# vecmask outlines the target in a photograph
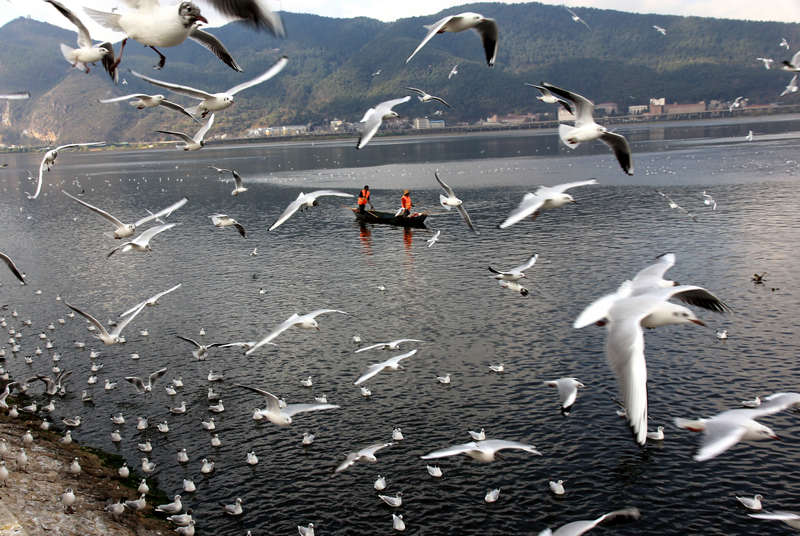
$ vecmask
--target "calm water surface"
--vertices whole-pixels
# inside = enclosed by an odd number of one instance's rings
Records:
[[[372,485],[378,473],[388,477],[388,495],[403,491],[402,512],[410,534],[530,534],[626,506],[640,507],[642,520],[596,531],[623,534],[789,534],[785,525],[748,518],[733,495],[763,493],[767,510],[797,510],[800,499],[800,424],[794,412],[764,418],[784,441],[737,446],[714,460],[699,464],[691,459],[700,437],[671,425],[673,417],[708,416],[756,395],[798,389],[798,257],[800,120],[752,123],[687,123],[618,129],[632,138],[636,177],[624,176],[609,151],[598,143],[571,152],[558,145],[555,131],[460,137],[377,139],[365,150],[354,151],[351,141],[219,148],[188,154],[173,150],[61,154],[39,200],[27,201],[24,169],[36,170],[41,154],[2,156],[10,166],[0,171],[0,246],[27,274],[29,286],[21,287],[0,270],[0,303],[11,304],[5,318],[13,328],[29,317],[34,325],[22,328],[22,351],[5,362],[14,377],[50,372],[50,350],[26,365],[21,357],[33,354],[47,325],[69,312],[57,295],[105,320],[179,281],[183,287],[146,310],[126,330],[127,344],[106,347],[92,338],[81,319],[69,319],[50,334],[65,370],[73,370],[69,395],[57,401],[53,421],[80,413],[86,421],[72,436],[81,442],[121,453],[131,466],[140,466],[136,443],[149,437],[158,468],[152,480],[169,495],[180,492],[182,478],[193,476],[199,490],[182,498],[195,512],[198,534],[296,534],[295,525],[315,522],[318,534],[390,534],[392,510],[378,499]],[[669,277],[709,288],[734,308],[731,315],[697,312],[710,327],[669,327],[646,333],[651,427],[665,425],[666,440],[638,448],[615,411],[616,383],[605,361],[603,328],[572,329],[572,322],[588,303],[669,250],[679,258]],[[429,227],[443,231],[438,244],[424,247],[432,231],[381,226],[359,228],[343,198],[329,198],[270,233],[265,230],[300,191],[333,187],[354,193],[370,183],[376,208],[395,210],[402,188],[411,188],[416,208],[430,210]],[[129,222],[185,196],[190,202],[168,220],[181,224],[153,239],[154,252],[105,255],[116,244],[105,221],[59,193],[63,188]],[[444,478],[431,479],[419,455],[470,439],[466,431],[484,428],[489,437],[533,443],[544,456],[513,452],[486,466],[461,457],[440,460]],[[318,332],[290,330],[250,357],[232,349],[212,349],[206,362],[197,362],[179,335],[215,342],[258,340],[294,312],[338,308],[350,315],[322,315]],[[536,186],[592,178],[600,184],[571,190],[578,203],[500,231],[496,226]],[[263,400],[235,383],[259,386],[298,404],[323,394],[342,409],[299,415],[287,429],[253,421],[250,414]],[[423,340],[403,371],[381,373],[367,383],[374,395],[366,400],[352,383],[368,365],[393,355],[382,350],[354,354],[356,333],[368,344],[407,336]],[[393,426],[401,426],[406,439],[380,452],[378,464],[359,464],[333,477],[333,470],[349,451],[390,439]],[[500,288],[486,269],[515,267],[536,252],[540,261],[528,273],[529,297]],[[214,384],[227,410],[216,417],[222,447],[214,448],[199,421],[208,418],[208,369],[225,371],[225,382]],[[456,213],[446,215],[438,204],[435,168],[464,201],[482,235],[473,236]],[[541,381],[574,375],[586,385],[569,417],[560,415],[557,395]],[[170,369],[150,397],[137,396],[123,376],[148,374],[164,365]],[[207,165],[238,168],[250,189],[237,198]],[[103,367],[96,386],[87,386],[91,359],[72,345],[77,339],[100,351]],[[211,226],[209,214],[227,213],[248,228],[248,238]],[[135,431],[137,415],[170,423],[170,433]],[[120,446],[110,443],[111,413],[127,417]],[[660,189],[697,215],[697,223],[670,208],[655,191]],[[219,505],[239,497],[246,513],[239,519],[225,518]],[[556,500],[547,487],[550,479],[564,479],[568,494]],[[187,385],[173,398],[162,387],[179,375]],[[201,457],[214,458],[217,472],[205,478],[199,472]],[[174,452],[186,447],[191,463],[179,467]],[[483,494],[500,486],[499,502],[486,505]],[[702,204],[705,189],[719,202],[716,212]],[[767,285],[752,285],[750,275],[767,271]],[[86,387],[97,403],[83,406],[79,392]],[[184,399],[190,408],[184,416],[168,413]],[[252,468],[244,462],[250,447],[261,461]],[[311,447],[300,445],[304,431],[317,435]],[[490,374],[488,365],[503,362],[506,374]],[[101,389],[106,378],[121,382],[113,392]],[[434,377],[450,372],[453,384],[444,387]],[[716,340],[715,328],[729,329],[728,341]],[[310,374],[314,388],[299,384]],[[756,140],[742,139],[751,128]]]

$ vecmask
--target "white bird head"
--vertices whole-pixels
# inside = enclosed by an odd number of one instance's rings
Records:
[[[777,435],[771,428],[760,423],[755,422],[755,426],[751,425],[749,432],[757,436],[762,439],[780,439]]]
[[[702,321],[688,308],[680,305],[668,302],[664,305],[671,310],[670,313],[675,320],[677,324],[684,323],[693,323],[704,327],[707,325]]]
[[[181,2],[178,7],[178,14],[182,22],[183,26],[187,28],[193,25],[198,21],[208,23],[207,19],[202,16],[200,9],[198,6],[191,2]]]
[[[136,228],[134,224],[125,224],[122,228],[114,231],[114,238],[118,239],[123,237],[128,236],[134,232]]]

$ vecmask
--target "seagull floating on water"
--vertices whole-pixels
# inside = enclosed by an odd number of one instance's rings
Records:
[[[763,499],[763,495],[757,494],[753,498],[746,497],[736,496],[736,499],[745,507],[750,510],[758,511],[762,510],[762,505],[761,500]]]

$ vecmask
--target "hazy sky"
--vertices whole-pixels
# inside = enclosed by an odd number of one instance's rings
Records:
[[[547,4],[566,4],[574,8],[593,7],[643,13],[653,13],[792,22],[800,22],[800,0],[766,0],[762,2],[751,0],[565,0],[540,0]],[[466,1],[444,0],[405,0],[401,2],[352,0],[268,0],[274,8],[288,11],[311,13],[334,17],[365,16],[387,21],[410,16],[429,15],[452,6],[463,5]],[[19,16],[28,16],[72,29],[68,21],[51,6],[38,0],[8,0],[0,14],[0,25]],[[68,7],[77,11],[80,6],[88,6],[107,11],[117,5],[125,9],[123,0],[60,0]],[[95,37],[96,25],[87,23],[95,39],[105,39],[98,30]],[[203,8],[203,0],[195,0]],[[483,13],[488,17],[492,13]]]

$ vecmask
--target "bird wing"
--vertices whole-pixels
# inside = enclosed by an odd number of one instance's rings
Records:
[[[88,320],[98,329],[105,334],[109,334],[108,333],[104,325],[93,316],[73,306],[66,302],[63,303],[68,307]]]
[[[238,64],[222,43],[214,35],[195,28],[189,33],[189,38],[206,48],[218,57],[224,63],[236,71],[242,72],[242,68]]]
[[[162,133],[175,136],[181,138],[187,143],[192,144],[194,143],[194,139],[186,134],[182,132],[172,131],[160,130],[156,130],[156,132]]]
[[[124,379],[134,385],[138,393],[142,393],[145,392],[145,387],[143,382],[141,378],[137,377],[131,377],[125,377]]]
[[[123,101],[128,100],[135,98],[140,98],[138,99],[147,98],[151,95],[141,94],[130,94],[122,96],[108,99],[99,99],[98,102],[103,103],[111,103]]]
[[[407,64],[425,44],[429,41],[448,23],[452,20],[459,17],[455,16],[446,16],[438,21],[432,25],[427,27],[429,31],[428,33],[417,47],[408,58],[406,61]]]
[[[776,413],[784,410],[792,406],[800,404],[800,394],[791,392],[789,393],[777,393],[764,398],[761,405],[757,408],[746,410],[755,418]]]
[[[253,79],[235,86],[226,92],[230,95],[234,95],[239,92],[264,82],[270,79],[282,71],[288,62],[288,56],[282,56],[272,67],[259,76]]]
[[[554,94],[561,98],[565,99],[575,105],[576,126],[580,126],[585,123],[589,123],[594,122],[593,115],[594,104],[589,100],[581,95],[555,86],[544,81],[542,85],[550,90]]]
[[[182,335],[176,335],[179,339],[183,340],[192,344],[198,348],[198,349],[202,347],[198,342],[193,339],[181,336]]]
[[[171,215],[174,211],[180,208],[188,202],[188,199],[184,197],[178,201],[167,207],[157,212],[139,220],[135,222],[135,226],[138,227],[150,221],[155,220],[162,217],[167,217]],[[166,292],[171,292],[175,287]]]
[[[197,143],[201,143],[212,126],[213,126],[215,118],[215,114],[212,113],[209,118],[205,125],[202,126],[196,133],[192,139]]]
[[[339,473],[339,472],[343,471],[351,466],[357,461],[359,457],[358,453],[353,453],[348,454],[344,462],[338,465],[336,469],[335,468],[335,473]]]
[[[269,227],[268,231],[272,231],[281,225],[293,215],[300,207],[305,201],[305,195],[301,192],[295,200],[291,202],[283,212],[273,224]]]
[[[164,107],[178,112],[183,114],[190,118],[195,122],[199,122],[199,120],[184,108],[176,103],[165,99],[158,104]]]
[[[145,308],[145,305],[143,304],[131,314],[127,316],[121,321],[116,325],[111,333],[111,336],[118,337],[126,326]]]
[[[535,254],[529,258],[525,263],[517,267],[512,269],[511,272],[523,272],[534,266],[538,258],[538,254]]]
[[[541,453],[536,450],[534,446],[515,441],[489,439],[478,442],[476,444],[480,450],[485,450],[497,451],[505,449],[517,449],[526,451],[534,454],[541,455]]]
[[[477,235],[481,234],[474,225],[472,221],[463,204],[456,207],[465,222],[472,231]]]
[[[146,301],[139,302],[139,303],[119,315],[120,318],[124,317],[134,312],[147,303],[147,299]]]
[[[382,117],[392,111],[393,107],[400,104],[405,103],[411,100],[411,96],[406,96],[402,98],[393,99],[379,103],[375,108],[378,115]]]
[[[470,442],[468,443],[456,445],[433,451],[420,457],[422,459],[433,459],[452,456],[479,449],[479,448],[476,442]]]
[[[339,310],[331,309],[317,309],[319,310],[314,310],[302,316],[313,319],[321,314],[328,313],[332,313],[334,312],[344,314],[348,314],[347,312]]]
[[[612,317],[608,325],[608,332],[606,344],[606,354],[609,365],[616,375],[623,401],[627,419],[633,431],[636,442],[641,445],[645,445],[647,430],[647,374],[644,350],[644,337],[640,321],[647,314],[637,311],[638,314],[630,314],[622,315],[619,319]],[[611,307],[612,312],[616,306]]]
[[[513,275],[513,273],[511,272],[500,271],[496,269],[491,266],[488,266],[489,271],[496,274],[501,275]]]
[[[17,100],[26,99],[30,98],[30,92],[15,92],[13,93],[4,93],[0,94],[0,98],[10,100]]]
[[[258,30],[263,29],[267,30],[277,37],[285,37],[285,31],[280,16],[272,11],[265,0],[208,0],[213,6],[216,9],[222,13],[231,17],[242,20],[247,24]]]
[[[564,183],[556,185],[549,187],[550,190],[558,193],[562,193],[569,189],[582,186],[588,185],[592,185],[597,184],[596,179],[588,179],[590,180],[579,181]]]
[[[45,167],[45,163],[47,156],[46,152],[40,164],[39,171],[37,186],[35,191],[33,195],[28,197],[31,199],[36,199],[39,195],[41,191],[43,182],[43,172]]]
[[[749,514],[750,517],[754,518],[772,520],[779,520],[783,521],[796,520],[800,520],[800,515],[792,512],[776,511],[774,512],[763,512],[759,513]]]
[[[350,198],[355,197],[351,194],[339,191],[331,190],[318,190],[305,194],[307,198],[315,199],[322,196],[350,197]]]
[[[84,11],[96,22],[102,26],[113,30],[117,32],[125,33],[125,31],[119,23],[121,15],[116,13],[112,13],[104,12],[85,7],[84,6]]]
[[[326,404],[289,404],[281,410],[282,412],[290,417],[298,413],[340,408],[340,405]]]
[[[371,364],[366,370],[354,383],[354,385],[359,385],[365,382],[375,376],[387,366],[386,362]]]
[[[656,286],[663,278],[664,274],[676,263],[676,256],[672,253],[667,253],[659,256],[657,262],[642,269],[633,277],[632,282],[637,289],[647,288]]]
[[[376,348],[382,348],[388,344],[386,343],[377,343],[379,344],[374,344],[369,346],[357,349],[354,353],[358,353]]]
[[[274,395],[264,390],[257,388],[249,386],[238,384],[233,384],[235,386],[250,390],[260,394],[265,397],[268,412],[275,413],[281,412],[282,410],[280,407],[279,399]]]
[[[82,200],[75,197],[63,190],[62,189],[62,193],[80,204],[91,210],[112,223],[118,227],[123,227],[126,225],[109,213],[99,208],[94,206],[87,203]]]
[[[80,48],[87,48],[92,46],[91,39],[88,29],[85,26],[76,15],[63,5],[55,0],[45,0],[56,8],[56,9],[78,28],[78,34],[77,43]]]
[[[362,456],[369,455],[374,456],[377,451],[382,449],[393,445],[392,441],[385,443],[380,443],[371,445],[367,447],[363,448],[358,451],[358,454]]]
[[[521,202],[499,226],[502,229],[509,227],[529,216],[541,208],[545,200],[544,198],[531,193],[526,193]]]
[[[705,432],[701,446],[694,458],[697,461],[704,461],[715,457],[739,442],[747,430],[742,426],[738,426],[735,422],[727,421],[720,421],[713,419],[706,422]]]
[[[12,259],[7,255],[1,252],[0,253],[0,259],[2,259],[8,267],[11,272],[24,284],[25,284],[24,276],[22,274],[16,266]]]
[[[382,116],[377,113],[374,109],[371,109],[373,113],[369,115],[369,110],[365,116],[366,121],[362,120],[365,124],[358,141],[356,148],[359,149],[363,148],[374,136],[376,134],[382,123]]]
[[[417,353],[418,349],[414,349],[410,351],[393,357],[392,357],[383,363],[387,366],[395,366],[402,360],[410,357]]]
[[[596,300],[584,309],[573,324],[574,328],[579,329],[591,324],[599,321],[607,317],[613,304],[620,299],[631,295],[633,290],[633,285],[631,281],[625,281],[616,292],[606,295]]]
[[[496,21],[493,19],[485,18],[473,28],[480,34],[487,62],[490,67],[494,65],[498,49],[498,27]]]
[[[559,394],[560,400],[562,407],[568,408],[574,404],[577,396],[577,388],[571,381],[555,381]]]
[[[158,379],[164,375],[167,371],[167,370],[166,366],[154,372],[149,375],[149,382],[151,386],[152,387]]]
[[[272,332],[262,339],[254,346],[245,352],[245,355],[249,355],[256,351],[259,348],[276,338],[282,333],[297,323],[300,316],[294,313],[277,327]]]
[[[150,228],[145,231],[134,240],[136,242],[143,243],[147,243],[155,236],[160,233],[170,229],[178,224],[174,223],[171,223]]]
[[[413,91],[417,93],[422,96],[425,96],[427,93],[424,91],[420,89],[412,87],[406,87],[407,90]]]
[[[621,167],[626,174],[630,175],[634,174],[631,151],[627,139],[623,136],[619,134],[611,132],[605,132],[600,136],[600,140],[607,144],[613,151]]]
[[[246,239],[246,229],[240,223],[236,222],[235,221],[234,226],[242,237]]]
[[[432,94],[431,99],[434,100],[435,100],[445,105],[449,108],[451,108],[453,107],[442,98],[437,96],[433,96]]]
[[[436,179],[439,184],[445,191],[450,197],[456,197],[456,196],[452,188],[441,180],[440,176],[439,178],[438,170],[435,170],[434,174]]]
[[[235,170],[230,170],[234,180],[236,188],[242,188],[243,184],[243,180],[240,174]]]
[[[672,296],[688,304],[721,313],[731,311],[730,307],[709,291],[698,287],[693,289],[682,291]]]
[[[182,286],[182,283],[178,283],[178,284],[172,287],[153,296],[151,299],[154,302],[158,300],[162,297],[176,290]]]

